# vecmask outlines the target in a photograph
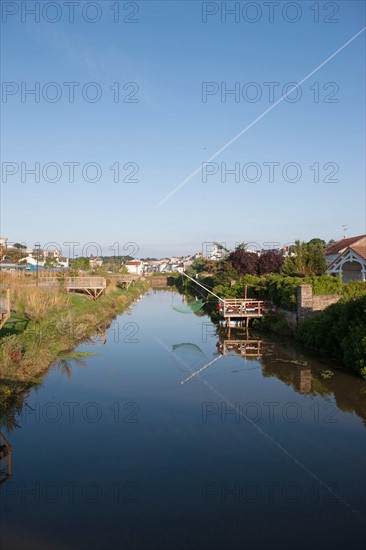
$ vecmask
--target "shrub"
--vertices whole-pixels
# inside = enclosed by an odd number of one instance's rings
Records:
[[[363,375],[366,364],[366,294],[359,298],[331,305],[320,314],[315,317],[306,320],[302,323],[297,332],[297,340],[307,349],[334,360],[344,363],[346,367],[354,370]]]

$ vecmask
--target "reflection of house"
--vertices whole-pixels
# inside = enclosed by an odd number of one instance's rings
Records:
[[[142,274],[143,264],[143,262],[139,260],[133,260],[129,261],[126,261],[125,264],[126,269],[127,267],[128,273],[140,275]]]
[[[326,249],[325,254],[327,265],[327,274],[339,275],[344,283],[355,280],[366,281],[366,235],[361,235],[361,236],[342,239]]]

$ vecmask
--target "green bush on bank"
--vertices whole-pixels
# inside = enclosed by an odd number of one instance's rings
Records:
[[[308,350],[329,359],[344,363],[346,367],[354,370],[366,378],[366,293],[358,298],[333,304],[318,315],[304,321],[297,330],[297,340]]]
[[[273,274],[262,276],[246,275],[242,277],[233,285],[225,284],[217,284],[214,288],[214,292],[220,296],[227,297],[235,297],[240,298],[244,296],[245,289],[246,285],[248,289],[248,297],[265,300],[269,300],[277,306],[290,311],[296,311],[296,296],[298,286],[302,284],[311,284],[314,295],[342,294],[343,288],[347,285],[343,285],[340,279],[329,275],[298,277]],[[364,288],[366,293],[366,284]],[[352,295],[352,289],[349,294]]]
[[[366,295],[366,282],[356,281],[347,284],[343,284],[340,278],[329,275],[316,276],[316,275],[300,277],[296,276],[286,276],[278,274],[271,274],[259,276],[253,275],[235,276],[235,272],[228,275],[220,272],[208,274],[203,272],[198,275],[198,281],[218,296],[224,298],[240,298],[244,297],[246,286],[248,298],[270,301],[278,307],[290,311],[296,311],[297,295],[297,288],[302,284],[311,284],[314,295],[329,295],[333,294],[340,295],[344,301]],[[168,278],[168,284],[177,287],[180,292],[193,295],[197,294],[202,298],[207,299],[210,295],[191,281],[180,275]]]

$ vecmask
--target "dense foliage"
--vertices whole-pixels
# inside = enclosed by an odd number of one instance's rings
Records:
[[[248,251],[239,246],[236,250],[229,254],[228,261],[238,273],[240,275],[261,275],[269,273],[278,273],[281,269],[284,261],[283,254],[270,250],[263,252],[259,257],[256,253]]]
[[[329,307],[320,314],[304,321],[299,327],[297,337],[300,343],[307,349],[316,353],[343,363],[348,367],[355,370],[366,378],[366,293],[364,295],[356,299],[340,302]]]
[[[339,278],[334,277],[327,275],[319,276],[297,277],[285,276],[277,274],[269,274],[262,276],[256,276],[246,275],[231,285],[221,283],[214,286],[214,292],[220,296],[243,298],[246,286],[247,288],[248,297],[265,300],[269,300],[278,307],[292,311],[296,311],[296,300],[297,288],[302,284],[309,284],[312,286],[314,295],[328,294],[342,294],[342,290],[347,285],[343,285]],[[363,285],[364,291],[366,293],[366,285]]]
[[[299,276],[314,275],[321,275],[325,274],[326,264],[324,251],[324,247],[322,243],[319,239],[314,239],[308,243],[298,241],[295,241],[295,245],[291,247],[291,255],[286,258],[282,270],[285,275],[295,275]]]

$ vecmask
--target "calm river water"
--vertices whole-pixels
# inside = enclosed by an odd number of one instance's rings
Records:
[[[348,549],[365,548],[365,456],[366,382],[332,368],[335,376],[324,381],[319,372],[330,368],[295,351],[293,347],[271,342],[265,338],[236,332],[217,334],[208,317],[178,312],[173,307],[182,303],[182,297],[170,291],[151,291],[113,322],[106,334],[78,347],[78,351],[93,352],[93,356],[55,363],[40,388],[29,393],[21,413],[4,421],[1,433],[11,448],[11,454],[1,460],[0,545],[2,550],[197,549]]]

